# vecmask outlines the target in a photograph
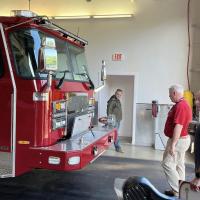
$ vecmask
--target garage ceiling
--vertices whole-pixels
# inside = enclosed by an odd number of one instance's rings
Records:
[[[69,16],[92,15],[105,15],[128,14],[133,14],[134,12],[134,0],[1,0],[0,3],[1,10],[0,15],[3,16],[10,16],[11,12],[11,10],[28,10],[30,5],[30,10],[31,10],[39,15],[56,16]]]

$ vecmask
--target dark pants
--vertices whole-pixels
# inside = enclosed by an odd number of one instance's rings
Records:
[[[199,124],[195,133],[195,170],[199,170],[200,168],[200,126]]]
[[[120,125],[120,121],[116,121],[116,123],[115,127],[117,130],[117,135],[116,140],[114,144],[116,150],[119,150],[121,148],[119,138],[119,131]]]

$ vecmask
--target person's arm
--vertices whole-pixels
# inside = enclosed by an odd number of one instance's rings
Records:
[[[108,106],[107,110],[107,114],[109,117],[109,115],[113,114],[113,110],[115,106],[115,101],[111,101]]]
[[[190,184],[191,184],[191,189],[198,192],[199,190],[200,192],[200,168],[196,171],[195,176],[196,177],[192,180]]]
[[[180,137],[183,126],[184,125],[178,124],[176,124],[173,132],[173,136],[171,141],[171,145],[169,151],[169,152],[173,157],[175,154],[175,147],[178,141],[178,140]]]
[[[195,178],[191,181],[190,185],[191,183],[191,189],[198,192],[199,190],[200,192],[200,178]]]

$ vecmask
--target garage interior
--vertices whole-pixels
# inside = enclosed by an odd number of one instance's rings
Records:
[[[81,170],[67,172],[41,169],[35,169],[18,177],[0,179],[0,200],[33,200],[37,199],[46,200],[63,200],[67,199],[72,200],[84,199],[99,200],[109,200],[118,199],[114,189],[114,182],[116,178],[126,179],[131,176],[143,176],[149,179],[156,188],[162,193],[170,187],[167,182],[161,164],[163,153],[168,139],[163,132],[168,113],[173,104],[170,99],[168,93],[169,87],[177,83],[183,85],[185,89],[191,91],[194,95],[200,88],[200,0],[61,0],[57,1],[49,0],[8,0],[0,2],[1,9],[0,16],[12,16],[11,10],[30,10],[40,15],[45,15],[54,23],[74,34],[88,41],[86,48],[86,53],[89,75],[95,86],[101,85],[101,65],[103,59],[106,63],[107,78],[105,87],[99,92],[94,95],[97,103],[97,118],[106,116],[107,101],[117,88],[123,89],[123,95],[121,100],[123,117],[119,131],[120,140],[124,153],[116,152],[113,145],[96,160]],[[186,155],[186,180],[190,181],[194,178],[193,142]],[[157,100],[159,109],[157,119],[152,116],[152,100]],[[194,141],[194,132],[189,132]],[[155,131],[155,123],[159,124]],[[194,118],[195,124],[199,121]]]

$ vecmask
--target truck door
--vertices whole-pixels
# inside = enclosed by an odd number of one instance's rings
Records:
[[[0,45],[0,152],[11,152],[11,144],[12,118],[12,97],[13,89],[9,71],[8,69],[6,55],[5,56],[5,51],[3,51],[3,46]],[[0,40],[0,44],[3,44],[2,39],[1,37]]]

